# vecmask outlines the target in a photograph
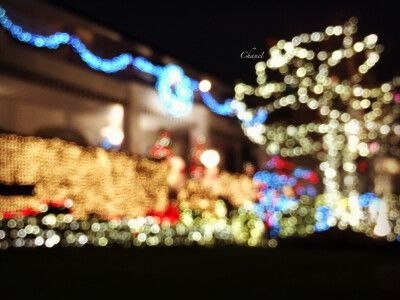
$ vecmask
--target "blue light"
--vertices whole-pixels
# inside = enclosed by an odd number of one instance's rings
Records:
[[[275,168],[275,163],[272,159],[268,161],[267,164],[267,168],[271,169]]]
[[[309,171],[301,169],[302,168],[296,168],[294,171],[294,176],[298,178],[302,178],[307,179],[309,175],[308,176]]]
[[[263,124],[266,120],[268,116],[268,112],[263,109],[259,109],[257,112],[250,121],[244,121],[244,125],[248,127],[252,127],[258,124]]]
[[[263,221],[267,221],[271,227],[270,236],[272,237],[277,236],[282,228],[280,222],[280,218],[276,217],[278,212],[289,213],[291,208],[299,203],[299,196],[308,194],[307,195],[314,198],[317,194],[317,190],[312,184],[308,184],[304,187],[300,186],[295,188],[297,196],[289,198],[285,192],[285,187],[289,186],[294,187],[298,183],[298,179],[308,179],[313,171],[297,168],[289,175],[276,173],[267,170],[256,172],[253,177],[253,181],[260,186],[259,192],[259,202],[254,204],[254,211]],[[329,208],[322,207],[317,209],[318,215],[318,221],[315,225],[315,230],[318,231],[326,230],[330,227],[327,223],[328,218],[332,215]],[[272,169],[276,167],[276,160],[273,156],[266,164],[268,168]]]
[[[274,238],[278,237],[280,229],[274,228],[270,231],[270,235],[273,239]]]
[[[40,37],[36,37],[35,36],[34,41],[35,46],[40,47],[42,47],[44,44],[44,40]]]
[[[315,219],[318,221],[314,224],[314,230],[318,232],[328,230],[330,227],[328,223],[327,224],[328,219],[332,217],[333,216],[331,207],[327,206],[319,206],[316,211],[315,215]]]
[[[303,195],[307,192],[306,191],[303,187],[299,187],[296,189],[296,193],[299,195]]]
[[[359,203],[361,207],[368,207],[372,205],[379,206],[380,204],[381,199],[377,197],[374,193],[366,193],[364,194],[359,196]]]
[[[107,73],[114,73],[125,69],[131,64],[136,69],[142,72],[150,74],[157,78],[157,82],[156,87],[160,95],[161,102],[166,108],[169,113],[176,117],[186,116],[191,111],[193,104],[194,92],[199,91],[198,82],[184,75],[182,69],[177,66],[169,65],[163,67],[154,65],[143,57],[133,57],[128,53],[124,53],[109,59],[105,59],[95,55],[89,50],[86,47],[77,36],[73,36],[64,32],[56,32],[55,34],[47,36],[29,33],[19,26],[13,23],[6,15],[6,11],[0,5],[0,23],[4,29],[9,30],[12,36],[22,42],[31,44],[37,47],[44,47],[50,49],[57,49],[61,44],[70,45],[73,49],[87,65],[95,70]],[[231,108],[232,99],[228,99],[222,104],[218,103],[209,93],[200,93],[204,103],[216,114],[227,116],[238,112]],[[250,121],[245,121],[245,126],[250,127],[263,123],[269,114],[261,108]],[[180,80],[175,82],[171,76],[180,73]]]
[[[307,195],[311,197],[315,197],[317,194],[317,192],[314,186],[310,185],[308,185],[306,189],[307,193]]]
[[[288,185],[292,187],[296,185],[297,184],[297,180],[295,178],[291,177],[290,179],[289,177],[288,184]]]
[[[176,117],[181,117],[185,116],[190,113],[193,105],[193,90],[191,87],[191,82],[189,78],[185,76],[183,71],[180,67],[171,64],[164,67],[162,72],[159,75],[156,87],[159,93],[161,102],[165,107],[169,113]]]
[[[153,64],[144,58],[142,57],[137,57],[132,59],[132,64],[134,67],[134,68],[146,73],[148,73],[153,75],[158,76],[160,72],[159,71]]]
[[[104,139],[101,144],[103,148],[107,150],[112,148],[113,145],[108,141],[110,140]]]
[[[217,114],[226,116],[232,114],[233,110],[231,106],[232,99],[228,99],[222,104],[218,103],[211,95],[210,93],[206,92],[200,92],[201,98],[202,96],[203,101],[211,110],[212,111]]]

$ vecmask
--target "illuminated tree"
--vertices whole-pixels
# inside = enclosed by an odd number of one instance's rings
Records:
[[[358,179],[356,160],[360,157],[370,157],[389,153],[400,157],[400,150],[395,146],[399,140],[400,126],[397,121],[400,111],[400,96],[393,92],[400,82],[399,78],[376,87],[370,87],[371,80],[364,76],[379,60],[383,47],[377,44],[377,35],[371,34],[359,41],[355,38],[357,18],[352,18],[342,26],[328,26],[324,32],[317,32],[296,36],[290,41],[281,40],[269,51],[270,57],[266,62],[262,61],[255,65],[258,85],[254,87],[240,82],[235,87],[235,98],[232,102],[232,106],[241,112],[239,118],[245,133],[253,142],[264,145],[268,154],[289,157],[311,156],[320,161],[319,167],[323,175],[324,192],[322,197],[324,204],[331,209],[336,218],[330,218],[329,225],[335,225],[336,219],[340,220],[339,227],[351,226],[365,230],[360,221],[362,213],[359,202],[360,194],[357,190]],[[387,198],[391,196],[381,193],[383,214],[387,214]],[[378,229],[374,232],[379,235],[387,235]],[[258,107],[260,102],[265,104]],[[328,51],[329,47],[335,50]]]

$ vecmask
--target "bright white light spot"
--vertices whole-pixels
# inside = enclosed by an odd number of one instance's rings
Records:
[[[206,80],[202,80],[199,84],[199,88],[201,92],[207,92],[211,89],[211,85],[210,81]]]
[[[356,52],[361,52],[364,48],[364,44],[360,42],[357,42],[353,47]]]
[[[182,75],[180,71],[176,70],[172,70],[168,75],[169,75],[169,78],[172,83],[180,82],[182,78]]]
[[[42,246],[44,242],[44,241],[43,237],[40,236],[36,238],[34,242],[36,246]]]
[[[109,120],[111,124],[118,126],[122,125],[124,112],[123,106],[120,104],[116,104],[112,105],[109,115]]]
[[[387,125],[383,125],[382,127],[381,125],[380,132],[385,135],[389,133],[390,131],[390,127]]]
[[[212,168],[218,165],[219,161],[220,161],[220,157],[217,151],[213,150],[207,150],[203,152],[200,158],[201,162],[208,168]]]
[[[334,178],[336,175],[336,170],[335,170],[332,168],[327,168],[325,171],[325,176],[328,178]]]
[[[366,43],[371,45],[376,43],[378,39],[378,36],[374,34],[372,34],[368,36],[365,39]]]
[[[101,130],[101,135],[105,138],[113,145],[120,145],[122,142],[124,138],[124,134],[119,128],[112,126],[106,126],[108,127],[103,127]]]
[[[86,235],[81,235],[80,237],[79,235],[78,242],[79,244],[83,245],[87,243],[88,239]]]
[[[387,205],[385,201],[381,201],[380,205],[379,214],[378,216],[377,223],[374,229],[374,233],[379,236],[385,236],[391,232],[391,228],[389,223],[388,220],[388,215],[387,217],[388,210]]]

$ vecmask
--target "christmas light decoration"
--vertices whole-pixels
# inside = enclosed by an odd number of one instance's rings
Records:
[[[318,231],[324,231],[336,225],[341,229],[346,229],[349,224],[354,231],[362,232],[371,237],[385,236],[388,241],[399,239],[400,228],[397,224],[400,220],[398,205],[398,195],[386,195],[388,200],[384,201],[373,193],[365,193],[354,197],[344,197],[338,200],[338,208],[352,212],[352,217],[347,224],[334,216],[332,207],[326,204],[323,194],[318,194],[318,190],[315,185],[319,182],[316,172],[296,167],[290,161],[274,155],[266,164],[268,171],[258,171],[253,178],[258,190],[257,195],[257,201],[254,205],[254,212],[264,221],[268,235],[272,238],[287,238],[295,235],[303,237]]]
[[[329,219],[332,226],[338,222],[339,228],[346,228],[349,224],[354,230],[361,231],[366,230],[358,200],[362,193],[356,188],[359,183],[356,160],[360,157],[368,158],[384,155],[400,156],[400,151],[397,145],[400,139],[400,126],[398,120],[400,110],[395,89],[400,83],[400,78],[372,88],[362,85],[364,76],[379,60],[383,47],[377,44],[378,37],[374,34],[367,35],[363,40],[357,41],[355,36],[357,19],[352,17],[344,26],[328,26],[324,32],[317,32],[295,36],[291,41],[280,40],[269,52],[270,58],[255,65],[258,85],[254,87],[243,83],[238,83],[235,87],[235,96],[232,102],[232,107],[255,112],[247,117],[251,121],[241,118],[244,132],[253,142],[264,145],[268,154],[289,157],[311,156],[320,161],[319,167],[323,175],[324,191],[320,198],[325,209],[319,209],[320,223]],[[309,116],[315,120],[300,125],[290,121],[270,122],[253,121],[257,113],[264,112],[271,116],[280,110],[285,111],[299,111],[299,115]],[[375,178],[375,193],[379,195],[385,204],[380,207],[390,206],[391,194],[387,178],[382,175]],[[361,61],[349,78],[343,76],[344,70],[340,68],[344,60]],[[341,48],[328,51],[319,45],[329,40],[342,43]],[[264,101],[265,105],[253,108],[247,107],[246,100],[251,97]],[[389,222],[390,215],[389,210],[380,209],[380,218]],[[388,163],[392,169],[397,171],[397,163]],[[267,81],[267,76],[274,79],[281,78],[283,80]],[[297,121],[305,118],[300,116]],[[384,233],[390,232],[385,228]],[[311,111],[306,114],[302,111]]]
[[[217,166],[220,160],[220,157],[217,151],[213,150],[205,150],[201,155],[200,157],[200,161],[208,168],[213,168]]]
[[[5,10],[0,6],[0,23],[3,28],[11,33],[12,36],[22,42],[41,48],[56,49],[62,45],[69,45],[81,58],[88,66],[95,70],[107,73],[114,73],[125,69],[131,65],[136,69],[154,76],[157,78],[156,87],[159,93],[161,102],[168,112],[175,117],[182,117],[188,115],[192,109],[195,92],[199,91],[199,82],[186,76],[181,67],[171,64],[164,66],[156,66],[143,57],[134,57],[128,53],[124,53],[109,59],[105,59],[95,55],[86,47],[78,37],[64,32],[60,32],[47,36],[30,33],[12,22],[8,17]],[[236,112],[230,106],[230,100],[223,104],[219,104],[209,93],[199,93],[204,103],[214,112],[218,114],[225,115],[233,114]],[[211,87],[211,82],[202,81],[202,91],[207,92]],[[103,146],[108,149],[114,144],[106,139]]]
[[[103,139],[101,144],[103,148],[107,150],[110,149],[118,150],[119,149],[124,138],[123,127],[123,122],[124,110],[122,104],[113,104],[110,111],[109,116],[109,125],[102,128],[100,132]]]
[[[249,203],[254,203],[256,199],[256,188],[251,177],[243,174],[231,174],[227,172],[221,172],[218,176],[211,188],[215,194],[217,194],[219,198],[227,200],[232,207],[238,208],[244,206]]]
[[[317,195],[315,186],[318,182],[318,176],[312,171],[296,167],[291,161],[275,156],[265,164],[270,171],[260,171],[253,176],[258,190],[249,176],[222,172],[211,187],[205,187],[201,180],[191,179],[177,191],[177,199],[168,204],[166,171],[168,160],[158,163],[128,156],[124,153],[106,152],[102,149],[88,149],[55,139],[24,138],[13,135],[1,135],[0,140],[0,165],[0,181],[4,184],[35,185],[33,196],[0,196],[0,248],[17,247],[52,247],[58,245],[80,247],[87,244],[102,246],[117,244],[124,246],[189,245],[196,243],[200,245],[211,245],[222,243],[256,246],[277,247],[277,238],[286,238],[294,235],[303,236],[328,229],[336,221],[331,207],[325,204],[323,195]],[[371,193],[366,193],[356,198],[341,198],[340,206],[358,209],[358,225],[351,228],[371,236],[385,236],[389,242],[400,238],[400,215],[397,205],[399,198],[393,195],[388,202]],[[339,220],[338,227],[344,229],[343,224]],[[76,198],[73,202],[70,195]]]
[[[202,80],[199,84],[199,90],[202,92],[208,92],[211,88],[211,84],[209,80]]]
[[[125,53],[110,59],[100,58],[87,49],[78,37],[65,33],[57,33],[47,36],[30,33],[13,23],[0,5],[0,23],[14,38],[37,47],[57,48],[61,45],[69,45],[93,69],[108,73],[121,71],[129,66],[154,76],[161,102],[169,113],[177,117],[186,116],[192,109],[195,91],[212,111],[220,115],[235,116],[242,122],[243,131],[253,142],[265,146],[266,152],[273,157],[267,163],[268,170],[255,173],[254,180],[259,189],[256,193],[258,202],[254,204],[254,187],[250,178],[221,173],[213,188],[205,187],[201,182],[205,167],[199,162],[205,143],[200,139],[196,145],[189,172],[192,178],[176,193],[180,211],[171,206],[166,210],[168,189],[167,182],[176,180],[167,178],[167,164],[129,156],[124,153],[109,153],[101,149],[83,148],[63,141],[0,135],[0,183],[34,185],[34,196],[0,196],[0,248],[30,246],[42,246],[51,247],[57,244],[81,246],[88,243],[103,246],[113,242],[125,245],[155,245],[190,244],[211,245],[219,240],[232,243],[276,247],[276,237],[303,236],[337,225],[339,229],[351,228],[372,237],[384,237],[389,241],[400,240],[400,222],[399,197],[392,193],[391,176],[399,173],[400,113],[400,94],[395,90],[400,84],[400,77],[376,87],[367,86],[363,81],[364,76],[379,60],[383,47],[377,44],[378,37],[373,33],[358,41],[355,36],[357,19],[352,17],[344,26],[328,26],[325,31],[295,36],[290,42],[282,40],[270,49],[270,59],[256,63],[257,87],[241,83],[235,85],[235,97],[220,104],[209,92],[210,86],[187,77],[181,68],[174,65],[156,66],[144,58]],[[302,124],[269,121],[280,110],[306,111],[313,121],[303,121],[303,117],[297,118]],[[111,124],[102,130],[105,148],[118,147],[123,139],[123,132]],[[286,157],[295,157],[310,156],[318,160],[318,171],[295,167]],[[374,172],[374,193],[361,191],[359,187],[360,173]],[[341,62],[348,60],[354,62],[364,59],[346,78]],[[341,48],[329,51],[319,45],[337,39],[342,44]],[[255,108],[245,104],[249,97],[260,99],[266,104]],[[317,173],[322,174],[323,193],[319,193],[316,186],[319,180]],[[228,219],[225,203],[222,198],[235,208]],[[154,158],[168,157],[163,147]],[[50,209],[68,209],[57,215],[46,210]],[[73,209],[70,198],[76,202]],[[42,199],[57,199],[50,202]],[[267,76],[275,80],[267,81]]]
[[[4,250],[10,247],[44,247],[51,248],[60,245],[66,247],[81,247],[87,245],[91,245],[103,247],[115,244],[125,247],[189,245],[195,243],[199,245],[210,246],[217,244],[236,244],[253,246],[276,247],[277,243],[275,239],[263,239],[264,225],[252,211],[251,203],[232,212],[232,218],[227,218],[227,211],[223,201],[216,201],[214,216],[206,212],[200,213],[185,208],[180,214],[176,207],[169,207],[165,212],[151,211],[147,216],[135,218],[113,218],[109,220],[102,219],[95,215],[91,215],[85,220],[75,219],[73,212],[75,203],[70,199],[64,199],[59,201],[48,201],[41,203],[38,207],[33,209],[28,207],[19,211],[0,214],[0,249]]]
[[[205,137],[203,136],[198,136],[195,142],[194,148],[192,149],[191,164],[190,162],[189,173],[190,177],[197,179],[201,179],[204,175],[204,166],[201,162],[200,158],[202,154],[204,151]]]
[[[180,67],[173,65],[167,65],[159,74],[159,79],[156,85],[156,87],[159,93],[161,102],[170,114],[174,115],[176,117],[180,117],[185,116],[191,111],[193,102],[193,89],[191,80],[185,76],[183,71]],[[197,84],[195,82],[194,86]]]
[[[159,132],[155,141],[151,147],[149,151],[149,158],[157,160],[160,160],[165,159],[172,156],[171,143],[171,136],[169,132],[163,130]]]
[[[318,176],[312,171],[299,168],[294,168],[294,164],[277,156],[273,156],[266,164],[267,168],[271,170],[276,169],[276,172],[266,171],[260,171],[255,174],[253,179],[259,190],[257,194],[258,202],[254,206],[255,211],[270,229],[269,233],[271,237],[277,237],[281,232],[281,237],[291,236],[299,231],[302,235],[306,234],[310,234],[314,232],[313,224],[315,223],[314,218],[307,217],[307,223],[303,217],[313,215],[315,209],[309,205],[313,203],[318,191],[314,185],[318,183]],[[292,215],[297,211],[301,214],[297,217]],[[307,208],[301,204],[307,204]]]
[[[84,219],[93,213],[101,217],[106,218],[112,215],[135,217],[144,216],[149,209],[158,210],[164,209],[168,200],[167,171],[167,164],[154,162],[143,158],[134,157],[122,152],[108,152],[100,148],[85,148],[57,139],[45,139],[1,134],[0,142],[0,183],[7,184],[34,185],[33,196],[0,196],[0,212],[9,211],[14,211],[28,207],[38,207],[41,200],[48,199],[74,198],[75,204],[74,217]]]

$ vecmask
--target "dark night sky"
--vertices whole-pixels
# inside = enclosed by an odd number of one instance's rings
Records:
[[[382,1],[372,2],[364,1],[347,3],[338,1],[320,1],[310,2],[298,1],[293,4],[287,1],[266,1],[261,2],[247,1],[235,5],[227,4],[210,5],[206,2],[185,7],[172,4],[166,1],[162,4],[146,2],[138,5],[136,1],[125,1],[117,0],[111,1],[81,0],[54,0],[48,1],[117,31],[129,38],[147,44],[162,53],[168,54],[200,70],[213,74],[229,84],[233,84],[238,79],[253,84],[255,60],[241,59],[239,54],[254,47],[267,53],[271,43],[283,38],[289,40],[296,34],[323,31],[328,25],[341,25],[352,16],[359,17],[359,40],[366,34],[375,33],[379,35],[379,42],[385,46],[384,54],[376,67],[381,80],[385,81],[400,73],[400,29],[398,18],[399,10],[395,8],[395,4]]]

